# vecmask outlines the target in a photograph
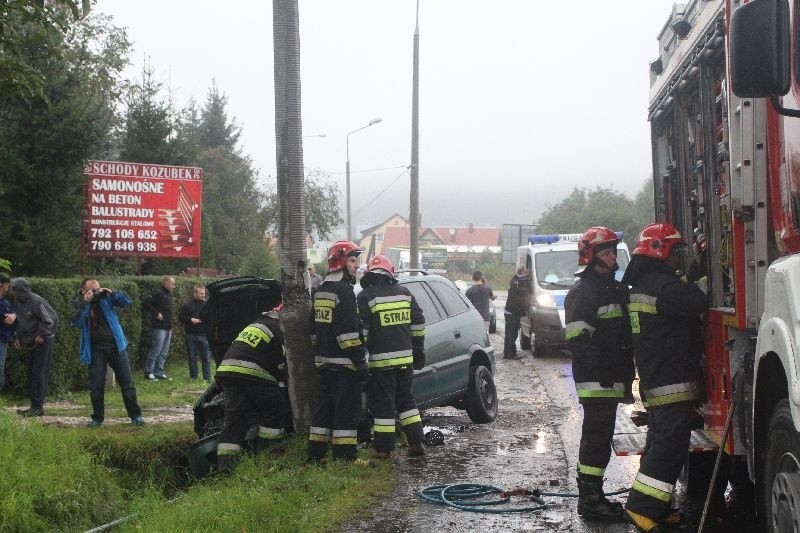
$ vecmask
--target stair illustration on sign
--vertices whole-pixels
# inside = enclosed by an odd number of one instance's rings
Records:
[[[196,245],[193,240],[194,212],[199,207],[184,186],[179,184],[178,204],[175,209],[158,208],[158,227],[161,249],[172,249],[179,252],[185,247]]]

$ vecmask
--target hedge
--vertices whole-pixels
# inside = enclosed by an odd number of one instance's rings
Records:
[[[72,302],[80,287],[81,278],[26,278],[34,292],[46,299],[58,314],[59,322],[54,342],[50,375],[50,395],[62,395],[66,392],[89,389],[88,367],[80,363],[79,350],[80,330],[71,325]],[[117,309],[123,329],[130,343],[128,350],[134,370],[134,375],[143,371],[150,340],[149,319],[142,304],[162,285],[162,276],[127,276],[123,277],[97,276],[101,286],[125,292],[133,301],[133,305],[126,309]],[[193,286],[198,283],[207,284],[212,279],[176,276],[177,283],[173,298],[174,327],[170,349],[167,361],[186,361],[185,335],[183,326],[177,322],[178,311],[183,304],[190,299]],[[15,349],[9,345],[6,362],[6,390],[25,392],[25,351]]]

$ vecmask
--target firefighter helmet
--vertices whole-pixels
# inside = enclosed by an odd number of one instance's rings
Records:
[[[579,266],[590,264],[598,248],[611,244],[615,247],[619,242],[619,238],[616,233],[608,228],[600,226],[588,228],[581,236],[578,245],[579,256],[578,261]]]
[[[346,264],[346,259],[351,256],[358,257],[362,251],[353,241],[337,241],[329,248],[327,259],[329,273],[332,272],[344,269]]]
[[[367,273],[374,273],[386,275],[393,278],[395,277],[394,268],[390,260],[385,255],[377,255],[369,261],[367,268]]]
[[[665,261],[673,249],[686,245],[679,230],[674,226],[668,223],[654,223],[644,227],[639,235],[633,255],[642,255]]]

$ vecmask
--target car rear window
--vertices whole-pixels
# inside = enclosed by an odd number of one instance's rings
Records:
[[[425,315],[426,325],[441,320],[441,315],[436,305],[426,290],[423,283],[414,281],[415,282],[408,282],[403,284],[412,294]]]
[[[429,285],[441,302],[449,316],[461,313],[469,309],[469,306],[456,289],[452,286],[437,280],[430,280]]]

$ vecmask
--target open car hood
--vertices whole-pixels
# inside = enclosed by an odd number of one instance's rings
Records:
[[[270,310],[280,303],[282,288],[277,280],[252,277],[238,277],[215,281],[206,286],[210,298],[199,315],[204,324],[209,344],[217,364],[221,361],[230,345],[240,332],[257,317],[262,313]]]

